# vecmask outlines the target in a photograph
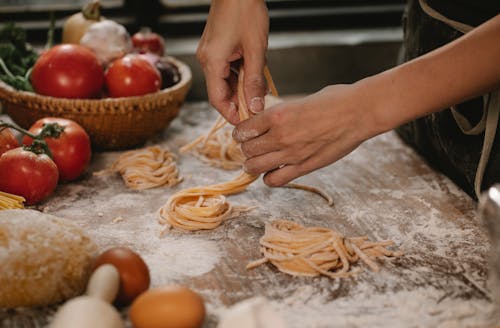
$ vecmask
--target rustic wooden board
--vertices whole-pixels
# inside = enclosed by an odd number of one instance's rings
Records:
[[[160,188],[138,192],[127,189],[118,175],[95,176],[91,173],[107,168],[117,157],[119,152],[95,153],[89,173],[77,182],[61,185],[51,199],[38,208],[43,211],[75,221],[87,230],[103,250],[111,246],[124,245],[137,250],[150,266],[153,286],[171,283],[181,283],[199,292],[205,299],[209,313],[205,327],[215,327],[219,315],[234,303],[259,294],[270,299],[274,308],[283,315],[290,327],[483,327],[491,323],[490,317],[493,307],[488,297],[487,275],[489,243],[476,213],[476,204],[445,177],[429,168],[422,159],[406,146],[392,132],[377,137],[363,144],[354,152],[335,164],[299,179],[301,183],[316,186],[328,191],[335,199],[335,207],[329,207],[322,198],[306,192],[281,188],[270,189],[259,181],[250,186],[248,191],[228,198],[234,204],[256,206],[255,210],[226,222],[216,230],[192,233],[173,231],[160,238],[161,227],[157,221],[157,211],[173,192],[192,186],[226,181],[238,173],[209,167],[188,154],[180,156],[179,163],[184,182],[172,189]],[[372,240],[393,239],[405,253],[403,258],[380,261],[381,271],[375,274],[362,264],[363,273],[352,279],[332,280],[324,277],[302,278],[287,276],[267,264],[248,272],[244,267],[249,261],[259,258],[258,240],[263,233],[264,224],[278,218],[290,219],[309,226],[315,225],[335,228],[347,236],[368,235]],[[149,143],[167,146],[174,151],[208,129],[217,114],[204,103],[190,103],[185,106],[170,128]],[[45,325],[56,307],[46,309],[32,309],[0,312],[0,327],[32,327]]]

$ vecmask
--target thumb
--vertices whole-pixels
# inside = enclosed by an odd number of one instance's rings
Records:
[[[265,62],[265,55],[252,55],[245,57],[244,64],[245,73],[244,78],[244,88],[247,105],[249,110],[254,113],[258,113],[264,110],[264,98],[266,91],[266,85],[263,73]]]

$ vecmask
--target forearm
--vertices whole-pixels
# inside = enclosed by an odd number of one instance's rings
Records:
[[[372,134],[380,133],[391,129],[411,120],[448,107],[497,88],[500,84],[500,14],[467,34],[451,43],[404,64],[382,73],[360,81],[357,83],[374,105],[372,113],[375,125]]]

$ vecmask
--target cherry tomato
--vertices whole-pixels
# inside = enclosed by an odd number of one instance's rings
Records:
[[[45,139],[52,153],[53,159],[58,168],[61,181],[71,181],[81,176],[88,166],[91,158],[91,145],[89,136],[86,132],[80,125],[73,121],[68,119],[48,117],[39,120],[34,123],[29,130],[32,134],[38,134],[45,124],[52,123],[57,123],[64,127],[64,131],[60,134],[58,138],[46,137]],[[23,144],[30,145],[34,141],[26,135],[23,139]]]
[[[24,197],[27,205],[35,204],[47,198],[56,188],[58,181],[58,172],[57,167],[53,161],[45,154],[38,155],[32,152],[19,147],[8,151],[0,156],[0,191],[6,192]]]
[[[19,147],[19,143],[14,135],[10,129],[6,128],[1,130],[0,131],[0,155],[11,149]]]
[[[52,47],[41,55],[34,65],[31,77],[31,81],[34,88],[37,93],[49,96],[65,98],[91,98],[99,96],[104,82],[104,76],[103,69],[96,55],[90,50],[81,45],[73,44],[65,44]]]
[[[141,52],[148,52],[156,54],[163,57],[165,50],[165,41],[163,37],[156,33],[152,32],[150,28],[144,27],[139,32],[135,33],[132,37],[132,41],[133,47]]]
[[[138,96],[159,91],[161,86],[161,76],[158,70],[147,60],[138,55],[130,54],[112,62],[105,73],[106,86],[111,97],[121,97]]]

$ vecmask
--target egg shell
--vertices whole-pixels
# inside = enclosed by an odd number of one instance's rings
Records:
[[[130,309],[129,314],[130,319],[136,328],[198,328],[202,326],[205,316],[205,308],[203,300],[198,294],[186,287],[175,285],[171,285],[158,288],[152,289],[142,294],[135,300]]]
[[[115,248],[108,249],[97,258],[94,266],[94,270],[104,264],[111,264],[118,270],[120,277],[120,286],[117,298],[116,299],[116,304],[122,306],[130,304],[138,296],[149,288],[150,282],[150,276],[148,267],[143,260],[138,254],[126,247],[113,247]]]

